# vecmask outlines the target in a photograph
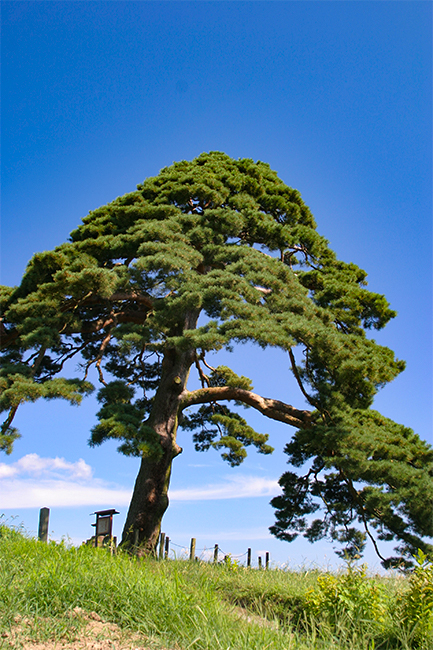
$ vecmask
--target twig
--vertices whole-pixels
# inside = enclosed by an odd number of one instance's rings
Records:
[[[288,352],[290,358],[292,371],[294,375],[300,389],[302,393],[309,403],[316,408],[320,410],[316,401],[311,398],[305,390],[297,370],[296,363],[293,353],[291,349],[289,349]]]
[[[355,501],[359,504],[361,516],[365,530],[368,536],[372,542],[376,552],[378,556],[382,561],[387,561],[380,553],[375,539],[371,533],[368,527],[367,522],[365,515],[365,511],[358,492],[354,487],[352,482],[344,473],[339,466],[339,472],[348,487],[350,492],[355,499]]]
[[[195,364],[196,368],[197,368],[201,383],[203,388],[211,386],[210,385],[209,377],[203,372],[203,371],[200,365],[197,355],[196,354],[194,360]]]
[[[213,367],[208,364],[205,359],[204,354],[203,352],[200,356],[200,360],[203,361],[204,365],[210,370],[213,372],[216,372],[216,368]]]

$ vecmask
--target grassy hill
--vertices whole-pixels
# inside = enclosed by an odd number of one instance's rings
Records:
[[[123,553],[111,556],[107,550],[84,546],[77,548],[52,542],[43,544],[5,526],[0,526],[0,647],[11,648],[166,648],[170,650],[323,650],[432,649],[433,645],[433,568],[419,556],[416,570],[409,576],[368,577],[364,567],[349,565],[344,573],[336,574],[308,571],[292,572],[275,569],[264,571],[242,567],[230,561],[218,566],[197,562],[149,559],[142,561]],[[82,646],[80,640],[90,621],[98,621],[103,639],[103,630],[117,630],[117,637],[106,645]]]

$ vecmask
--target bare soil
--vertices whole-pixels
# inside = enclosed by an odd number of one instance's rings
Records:
[[[0,636],[0,650],[161,650],[178,650],[177,646],[170,649],[164,647],[157,641],[143,635],[122,630],[116,624],[105,621],[95,612],[86,612],[79,607],[75,607],[68,617],[74,620],[77,625],[76,629],[69,629],[61,638],[53,632],[51,640],[49,632],[50,621],[42,621],[45,625],[45,629],[41,632],[36,630],[35,620],[19,617],[15,617],[15,623],[10,632],[3,632]],[[277,624],[273,621],[269,621],[240,607],[234,607],[233,612],[236,618],[264,627],[278,628]]]
[[[68,632],[65,639],[42,640],[36,638],[41,635],[35,635],[34,622],[25,618],[14,619],[16,623],[10,632],[2,632],[0,639],[0,648],[18,650],[168,650],[150,639],[143,635],[129,633],[122,630],[115,624],[105,621],[95,612],[85,612],[77,606],[70,615],[79,623],[77,632],[72,634]]]

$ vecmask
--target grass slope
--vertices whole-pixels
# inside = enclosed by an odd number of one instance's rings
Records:
[[[319,650],[331,648],[338,650],[433,649],[433,569],[421,556],[418,560],[418,567],[411,577],[368,578],[364,569],[350,566],[344,574],[336,575],[318,572],[262,571],[247,569],[229,561],[224,566],[184,561],[141,561],[122,553],[112,557],[106,550],[88,547],[72,548],[52,542],[43,544],[5,526],[0,526],[0,638],[10,639],[18,620],[32,620],[27,635],[43,643],[49,639],[73,639],[83,622],[81,618],[70,614],[77,608],[85,612],[94,612],[105,621],[116,624],[126,633],[142,633],[148,641],[147,646],[186,650]]]

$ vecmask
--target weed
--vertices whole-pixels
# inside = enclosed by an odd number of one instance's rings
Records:
[[[419,549],[417,555],[414,557],[416,564],[415,568],[409,577],[407,589],[400,594],[397,600],[397,609],[404,626],[409,633],[412,633],[414,645],[421,648],[433,648],[433,564],[427,560],[427,556]]]
[[[306,604],[307,612],[326,621],[334,631],[343,618],[346,627],[351,628],[357,627],[361,630],[365,625],[379,627],[383,624],[387,616],[387,597],[383,584],[376,580],[367,577],[367,565],[356,566],[350,561],[344,574],[336,575],[328,573],[318,576],[316,588],[309,591],[306,597]]]

